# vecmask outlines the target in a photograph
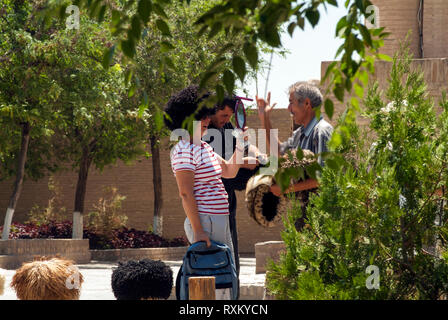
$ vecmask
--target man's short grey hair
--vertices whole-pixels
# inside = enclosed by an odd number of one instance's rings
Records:
[[[317,108],[322,104],[323,100],[323,96],[318,87],[308,82],[297,82],[289,87],[289,93],[293,92],[296,99],[301,103],[307,98],[309,98],[311,103],[312,108]]]

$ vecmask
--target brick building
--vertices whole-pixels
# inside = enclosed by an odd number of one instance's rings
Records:
[[[385,27],[385,31],[391,33],[385,40],[380,52],[393,57],[400,45],[400,41],[404,41],[409,32],[410,51],[414,57],[410,68],[419,68],[423,71],[428,93],[434,100],[437,106],[443,91],[448,91],[448,0],[370,0],[377,8],[370,14],[378,20],[369,21],[374,24],[378,23],[378,27]],[[393,63],[378,60],[375,64],[375,74],[369,76],[369,83],[378,81],[380,89],[384,89]],[[335,104],[335,117],[342,113],[344,107],[332,94],[331,96]],[[327,67],[333,61],[323,61],[321,65],[321,78],[325,74]],[[368,120],[358,117],[360,125],[366,125]],[[350,101],[347,95],[345,101]]]
[[[443,89],[448,89],[448,33],[446,29],[448,25],[448,0],[371,0],[379,8],[380,26],[387,26],[387,30],[392,33],[382,49],[383,53],[393,55],[398,46],[398,41],[404,38],[411,29],[411,50],[415,57],[413,65],[423,69],[430,93],[436,100],[440,98]],[[92,170],[88,180],[85,211],[89,212],[101,196],[103,187],[108,186],[117,187],[119,193],[127,197],[123,204],[123,211],[128,217],[128,226],[147,231],[153,224],[153,193],[151,160],[144,159],[130,166],[119,163],[115,166],[105,169],[102,173]],[[163,236],[169,238],[184,235],[183,224],[185,217],[175,180],[170,167],[169,150],[165,146],[161,153],[161,158],[163,181]],[[280,240],[281,225],[268,229],[258,226],[248,215],[244,200],[244,192],[237,192],[238,202],[237,213],[240,253],[254,253],[254,244],[261,241]],[[45,207],[51,195],[47,185],[48,178],[37,182],[26,181],[12,221],[24,222],[33,205]],[[54,177],[59,184],[62,192],[61,200],[69,213],[73,210],[73,206],[77,174],[72,172],[61,172]],[[278,125],[280,140],[284,140],[292,133],[292,123],[288,110],[276,109],[273,115],[273,123]],[[0,222],[2,225],[11,192],[12,180],[0,182]],[[386,62],[378,62],[376,66],[376,74],[370,77],[372,81],[378,80],[384,88],[391,64]],[[256,115],[250,115],[248,121],[249,127],[259,129],[259,122]],[[343,109],[341,104],[335,104],[335,120]],[[330,62],[322,62],[322,76],[325,71]]]

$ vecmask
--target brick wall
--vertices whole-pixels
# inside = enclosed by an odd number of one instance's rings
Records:
[[[423,72],[425,81],[427,85],[427,91],[432,99],[433,97],[436,107],[437,107],[442,96],[442,91],[448,91],[448,58],[435,58],[431,59],[416,59],[412,61],[411,68],[416,69],[420,68]],[[375,74],[369,76],[369,82],[372,83],[378,81],[380,90],[383,90],[387,87],[390,71],[392,67],[392,62],[378,61],[375,64]],[[329,94],[335,105],[335,114],[332,118],[336,118],[345,110],[345,106],[336,99],[333,94]],[[321,68],[321,75],[324,75],[328,66],[333,61],[323,61]],[[368,120],[358,115],[357,119],[360,126],[368,126]],[[349,101],[349,96],[345,95],[345,101]]]
[[[90,250],[91,256],[91,260],[100,261],[124,261],[133,260],[148,259],[168,261],[173,261],[182,260],[188,248],[189,247],[169,247],[167,248],[147,248],[125,249],[118,249],[96,250]]]
[[[33,261],[35,257],[44,256],[51,257],[56,256],[73,261],[78,264],[90,263],[91,255],[89,249],[89,241],[85,239],[16,239],[14,240],[0,240],[0,268],[13,269],[20,267],[23,262]]]
[[[424,3],[423,39],[424,45],[424,57],[429,58],[448,57],[448,34],[447,30],[448,26],[448,1],[444,0],[426,0]]]
[[[381,51],[391,56],[396,52],[399,46],[399,41],[404,40],[410,29],[412,33],[409,39],[411,43],[410,48],[415,58],[421,58],[420,51],[420,46],[419,31],[417,15],[419,8],[420,0],[372,0],[372,3],[379,8],[380,27],[386,27],[386,31],[392,34],[385,40],[385,44]],[[444,0],[425,0],[423,10],[423,58],[431,58],[448,57],[448,34],[446,30],[448,23],[448,1]]]
[[[419,3],[419,0],[372,0],[372,3],[379,8],[380,27],[386,27],[386,32],[390,32],[391,34],[385,41],[384,46],[381,50],[382,52],[391,56],[396,52],[399,46],[399,42],[405,38],[409,30],[413,31],[410,37],[411,45],[411,51],[415,57],[419,57],[419,41],[417,15]]]

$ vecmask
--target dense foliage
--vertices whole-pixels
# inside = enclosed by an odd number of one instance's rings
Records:
[[[382,93],[376,85],[372,86],[364,101],[364,113],[370,120],[368,135],[374,143],[369,145],[361,142],[362,130],[353,123],[351,139],[344,139],[344,165],[340,168],[328,165],[324,168],[320,181],[319,195],[313,197],[308,208],[308,226],[300,233],[294,228],[294,220],[301,215],[299,208],[292,208],[289,216],[285,221],[286,228],[282,235],[288,249],[278,265],[271,264],[267,279],[268,289],[280,299],[440,299],[448,294],[448,280],[447,221],[448,215],[446,187],[448,182],[447,158],[448,148],[448,101],[444,98],[441,103],[441,108],[437,108],[427,93],[422,71],[410,69],[410,55],[406,53],[395,57],[387,89]],[[380,272],[376,280],[379,285],[377,289],[370,287],[373,282],[369,269],[370,265],[376,266]]]

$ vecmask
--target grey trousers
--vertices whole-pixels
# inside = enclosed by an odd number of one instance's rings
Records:
[[[204,230],[207,234],[211,240],[226,244],[231,250],[233,259],[235,260],[234,250],[230,230],[229,215],[217,215],[199,214],[201,224]],[[186,218],[184,224],[184,229],[189,242],[192,243],[194,242],[194,235],[192,227],[190,222],[188,218]]]

